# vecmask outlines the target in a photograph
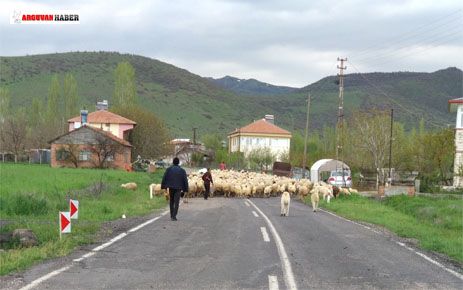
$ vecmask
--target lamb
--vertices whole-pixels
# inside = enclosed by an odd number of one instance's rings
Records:
[[[272,192],[272,186],[266,186],[264,189],[264,196],[268,198],[269,198]]]
[[[155,196],[162,195],[163,191],[165,191],[161,188],[161,184],[156,184],[152,183],[154,184],[150,184],[149,188],[150,190],[150,199],[154,198],[153,197],[153,195]]]
[[[323,197],[323,200],[327,200],[328,204],[330,201],[330,200],[333,196],[333,191],[332,186],[326,184],[324,185],[315,185],[313,189],[314,190],[316,190],[319,195],[320,193]]]
[[[308,187],[304,185],[301,185],[299,188],[299,192],[298,190],[301,199],[302,199],[306,198],[304,197],[308,195],[309,191]]]
[[[340,189],[340,193],[341,193],[345,195],[350,195],[350,193],[348,189],[346,188],[342,188]]]
[[[290,199],[290,195],[288,191],[283,192],[283,193],[281,197],[281,216],[286,216],[286,218],[289,214]]]
[[[348,191],[352,194],[358,194],[358,190],[357,189],[349,188]]]
[[[133,182],[129,182],[131,183],[122,184],[121,187],[127,189],[132,190],[136,190],[137,188],[137,184]]]

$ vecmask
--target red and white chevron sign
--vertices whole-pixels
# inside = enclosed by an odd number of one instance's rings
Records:
[[[71,231],[71,223],[70,212],[59,212],[59,216],[60,232],[63,233],[70,233]]]
[[[70,218],[73,219],[78,219],[79,203],[79,201],[70,199]]]

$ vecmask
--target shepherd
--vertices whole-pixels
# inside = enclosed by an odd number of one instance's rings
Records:
[[[204,199],[207,200],[210,194],[210,186],[211,182],[213,184],[212,176],[210,170],[210,168],[207,168],[207,171],[203,174],[202,179],[204,183],[205,188]]]

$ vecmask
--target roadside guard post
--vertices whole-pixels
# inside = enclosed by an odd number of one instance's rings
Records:
[[[70,218],[73,219],[78,219],[79,203],[79,201],[70,199]]]
[[[70,212],[59,212],[59,216],[60,234],[60,240],[61,238],[63,233],[70,233],[71,231],[71,225]]]

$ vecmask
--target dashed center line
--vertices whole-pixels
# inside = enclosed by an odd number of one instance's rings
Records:
[[[246,206],[250,207],[250,204],[246,201],[243,202],[247,205]]]
[[[260,228],[263,236],[264,241],[266,242],[270,242],[270,239],[267,231],[265,227],[262,227]]]
[[[269,286],[269,290],[279,290],[279,288],[277,276],[269,275],[268,274]]]
[[[252,212],[255,217],[259,217],[259,215],[254,211],[252,211]]]

